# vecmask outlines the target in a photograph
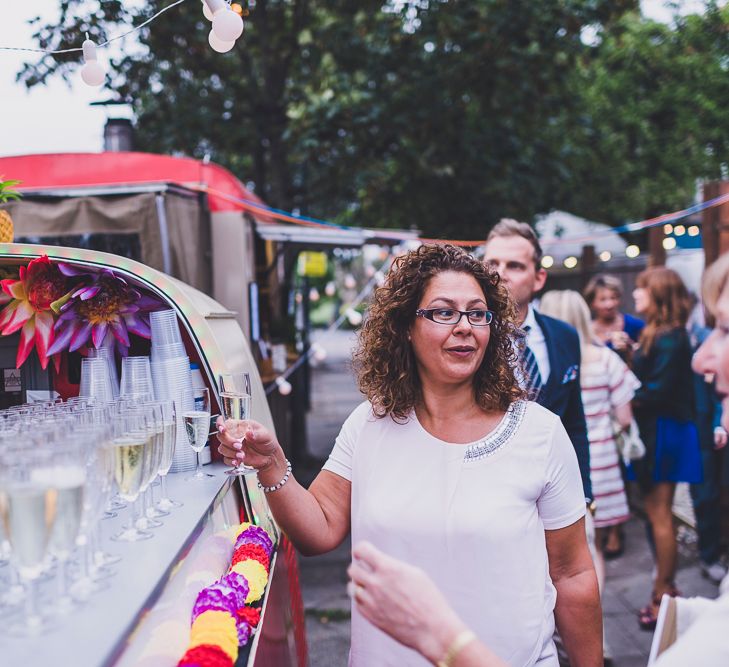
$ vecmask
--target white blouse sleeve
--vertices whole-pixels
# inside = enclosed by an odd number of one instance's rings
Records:
[[[636,391],[641,385],[640,381],[617,354],[611,350],[605,350],[608,352],[607,363],[607,369],[610,403],[613,408],[616,408],[626,404],[632,400]]]
[[[352,478],[352,464],[354,456],[355,447],[365,423],[371,414],[371,407],[369,402],[365,402],[356,407],[344,423],[337,437],[333,448],[323,468],[338,475],[351,482]]]
[[[586,507],[579,467],[574,448],[560,419],[555,418],[545,465],[546,482],[541,494],[537,501],[538,512],[546,530],[555,530],[571,525],[584,516]]]

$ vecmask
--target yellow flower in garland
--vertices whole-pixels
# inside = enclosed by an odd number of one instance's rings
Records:
[[[235,662],[238,654],[238,636],[235,618],[225,611],[211,611],[204,612],[194,619],[191,629],[189,648],[210,644],[218,646]]]
[[[248,604],[257,601],[261,598],[265,590],[268,579],[268,573],[266,569],[260,562],[253,560],[247,560],[236,563],[230,570],[242,575],[247,579],[249,587],[249,592],[245,602]]]

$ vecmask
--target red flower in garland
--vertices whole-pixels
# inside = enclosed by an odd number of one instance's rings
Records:
[[[269,567],[269,556],[264,548],[257,544],[243,544],[235,550],[234,554],[231,561],[231,566],[232,566],[241,561],[250,560],[248,559],[259,561],[268,571]]]
[[[189,649],[178,663],[178,667],[232,667],[234,663],[231,659],[220,647],[210,644],[204,644],[199,646]]]
[[[33,348],[37,350],[42,368],[47,368],[49,356],[48,351],[54,340],[54,330],[55,314],[70,296],[68,280],[46,255],[30,261],[27,267],[21,266],[19,270],[19,280],[7,279],[0,281],[5,298],[10,301],[0,314],[0,333],[6,336],[21,330],[15,367],[20,367],[26,360]]]

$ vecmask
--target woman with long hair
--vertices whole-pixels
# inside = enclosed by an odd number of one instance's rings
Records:
[[[664,267],[653,267],[638,275],[634,292],[635,310],[646,320],[633,361],[633,370],[642,384],[635,394],[633,406],[642,439],[646,447],[646,456],[629,467],[628,476],[638,482],[655,549],[655,575],[650,603],[639,612],[639,624],[644,629],[650,630],[655,627],[658,605],[663,594],[678,595],[675,582],[677,548],[672,510],[676,482],[700,482],[702,478],[701,458],[697,431],[694,421],[693,377],[691,367],[691,347],[686,327],[690,306],[689,295],[683,282],[676,272]]]
[[[258,478],[277,522],[298,549],[311,556],[336,548],[351,530],[353,545],[364,539],[388,555],[419,567],[432,578],[467,626],[508,664],[557,666],[557,655],[552,637],[555,620],[573,665],[601,665],[601,621],[597,583],[585,538],[584,500],[577,457],[560,419],[536,403],[525,401],[515,373],[513,308],[497,274],[462,250],[450,245],[424,245],[398,258],[375,295],[360,334],[354,364],[365,401],[347,418],[324,467],[308,490],[298,484],[274,434],[250,420],[242,443],[229,436],[231,425],[220,422],[220,450],[227,463],[242,461],[258,470]],[[401,645],[365,619],[358,606],[372,600],[366,575],[354,589],[350,665],[418,666],[450,660],[468,638],[459,627],[449,623],[423,638],[426,658]]]

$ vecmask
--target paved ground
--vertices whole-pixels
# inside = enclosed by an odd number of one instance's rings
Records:
[[[608,562],[606,588],[603,605],[608,642],[612,649],[615,667],[642,667],[646,664],[651,642],[651,634],[638,629],[636,611],[648,601],[652,563],[641,520],[634,519],[626,525],[626,550],[621,558]],[[350,545],[348,541],[337,550],[324,556],[301,559],[302,588],[307,617],[307,632],[311,667],[339,667],[347,664],[350,607],[345,588]],[[306,470],[298,471],[299,479],[305,483],[307,475],[311,480],[329,452],[343,420],[361,400],[350,371],[349,354],[354,339],[350,333],[332,332],[315,337],[328,351],[327,359],[314,370],[312,378],[312,407],[307,426],[312,465]],[[684,595],[716,596],[718,588],[701,577],[696,561],[693,531],[682,526],[679,534],[681,555],[677,584]],[[691,517],[684,494],[677,505],[677,515]]]

